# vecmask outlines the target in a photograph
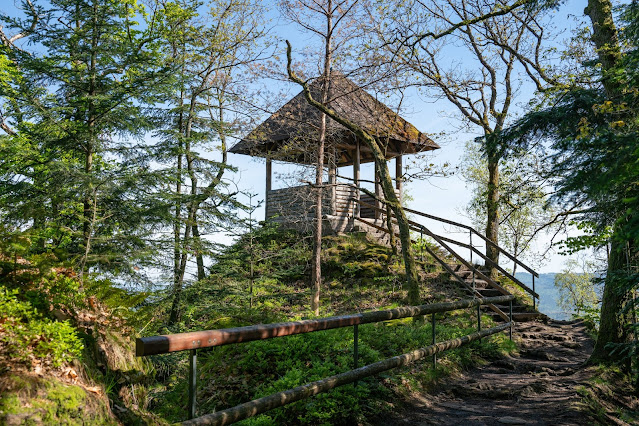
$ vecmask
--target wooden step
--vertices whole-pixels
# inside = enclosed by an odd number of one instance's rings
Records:
[[[513,304],[513,313],[524,313],[529,312],[528,307],[523,305]],[[509,305],[494,305],[496,306],[504,312],[507,313],[509,312]]]
[[[475,279],[475,287],[479,289],[483,289],[487,288],[488,283],[487,282],[483,280]],[[473,280],[471,279],[466,279],[464,280],[471,288],[473,284]]]
[[[523,322],[530,321],[543,316],[543,314],[536,312],[521,312],[515,313],[514,311],[513,316],[513,321],[518,322]],[[486,311],[487,314],[492,316],[496,319],[500,319],[499,315],[493,311]],[[508,316],[508,311],[503,312]]]
[[[483,297],[488,297],[501,296],[502,294],[499,290],[491,288],[486,288],[482,289],[478,289],[479,293],[481,293]]]

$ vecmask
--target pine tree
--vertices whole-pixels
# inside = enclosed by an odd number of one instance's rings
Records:
[[[582,82],[567,89],[561,87],[556,95],[549,98],[546,108],[528,114],[505,133],[505,138],[516,143],[527,144],[550,140],[553,154],[551,174],[554,178],[557,190],[556,200],[566,205],[581,206],[579,219],[595,225],[594,236],[580,239],[582,243],[593,245],[601,240],[596,234],[604,234],[611,230],[611,237],[604,240],[609,246],[609,255],[604,287],[598,338],[591,358],[592,362],[619,362],[628,369],[634,349],[630,339],[631,335],[632,312],[637,309],[632,300],[632,293],[636,291],[639,280],[639,200],[637,193],[639,178],[639,151],[636,146],[639,135],[639,75],[637,65],[639,46],[636,3],[626,6],[623,16],[628,26],[622,37],[627,48],[623,50],[613,15],[612,3],[607,0],[590,0],[585,12],[590,18],[593,25],[590,40],[597,56],[585,65]]]
[[[81,273],[91,266],[121,270],[129,268],[132,255],[145,247],[143,235],[151,229],[148,220],[157,216],[151,212],[163,210],[145,196],[145,181],[157,179],[149,170],[148,157],[135,142],[143,137],[150,124],[145,114],[145,107],[155,102],[156,89],[166,79],[166,71],[158,66],[158,45],[155,41],[155,14],[146,15],[146,9],[133,1],[81,0],[54,0],[42,7],[27,0],[23,5],[28,18],[18,19],[2,16],[6,29],[2,36],[5,54],[19,73],[10,91],[2,92],[5,123],[11,130],[4,140],[3,149],[16,155],[3,162],[5,210],[23,221],[16,226],[28,224],[40,232],[43,247],[57,245],[72,257]],[[28,45],[8,35],[11,30],[23,35]],[[7,203],[12,199],[25,201],[16,205]],[[147,17],[148,21],[142,24],[136,20]]]

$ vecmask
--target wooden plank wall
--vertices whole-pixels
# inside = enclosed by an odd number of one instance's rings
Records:
[[[266,217],[278,223],[295,223],[303,221],[313,221],[315,216],[315,204],[314,193],[309,185],[284,188],[269,191],[267,195],[267,206]],[[331,215],[348,217],[352,215],[353,203],[349,200],[355,196],[355,189],[347,185],[342,185],[338,184],[335,188],[335,201],[331,200],[332,187],[328,186],[324,188],[323,205],[322,211],[326,215]]]
[[[370,207],[363,205],[360,208],[360,217],[362,218],[375,219],[375,211]],[[375,205],[375,199],[369,195],[364,193],[360,193],[360,199],[363,203],[367,203],[369,205]],[[395,192],[398,197],[400,196],[400,191],[395,188]],[[383,200],[383,194],[381,194],[382,198]]]

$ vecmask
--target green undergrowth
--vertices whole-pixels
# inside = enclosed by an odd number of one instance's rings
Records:
[[[117,424],[119,420],[127,424],[159,423],[158,419],[146,411],[146,395],[154,373],[149,360],[134,357],[135,321],[146,318],[145,309],[138,305],[147,298],[147,294],[126,292],[107,280],[88,277],[81,283],[72,268],[52,253],[31,254],[27,252],[8,258],[6,249],[0,243],[0,424]]]
[[[158,323],[158,330],[168,332],[222,328],[254,324],[314,318],[308,307],[310,297],[309,284],[310,240],[294,232],[263,228],[255,232],[252,239],[246,234],[219,257],[208,278],[185,289],[183,314],[179,323],[170,330]],[[344,372],[353,368],[353,327],[198,350],[198,416]],[[441,377],[453,375],[471,366],[513,350],[515,346],[502,333],[441,355],[437,370],[433,370],[428,359],[360,381],[357,386],[347,385],[247,420],[244,424],[365,424],[367,418],[391,409],[412,393],[430,389]],[[322,271],[324,278],[320,317],[405,306],[406,294],[402,262],[387,248],[373,243],[361,234],[324,238]],[[359,367],[429,345],[433,342],[430,321],[415,322],[411,318],[359,326]],[[188,367],[187,352],[152,357],[162,389],[153,393],[150,409],[159,416],[172,422],[186,419],[186,404]],[[465,335],[476,330],[476,310],[470,309],[437,315],[437,340],[441,341]],[[466,297],[438,271],[423,276],[420,295],[425,303],[436,302]],[[252,280],[247,273],[252,259],[255,273]],[[485,315],[481,321],[486,328],[493,322]]]
[[[353,368],[353,329],[350,327],[202,350],[198,354],[199,383],[198,392],[198,414],[205,414],[348,371]],[[430,358],[362,380],[356,385],[345,385],[324,394],[277,409],[246,421],[245,424],[365,424],[367,418],[390,409],[413,392],[428,391],[439,378],[448,376],[516,349],[503,333],[439,355],[438,368],[433,370]],[[359,367],[430,345],[432,341],[431,323],[421,324],[406,319],[359,326]],[[153,410],[162,417],[172,421],[184,420],[186,410],[184,396],[187,392],[185,377],[188,373],[186,358],[182,355],[166,355],[161,363],[171,356],[174,370],[164,393],[155,396],[155,401],[164,401]],[[467,311],[456,311],[437,316],[436,334],[438,342],[474,333],[476,317]],[[491,320],[484,316],[485,325]]]
[[[624,424],[634,425],[639,423],[639,400],[630,375],[622,373],[618,367],[608,365],[592,366],[592,374],[590,379],[576,389],[581,398],[581,408],[590,415],[596,424],[609,424],[613,425]]]

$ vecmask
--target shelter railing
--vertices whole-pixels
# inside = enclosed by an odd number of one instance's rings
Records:
[[[189,420],[181,423],[185,425],[224,425],[239,421],[262,413],[330,390],[336,387],[351,383],[355,383],[364,378],[431,356],[435,368],[437,360],[437,354],[466,344],[508,329],[512,341],[512,295],[483,298],[465,299],[453,302],[437,303],[323,318],[291,322],[264,324],[241,327],[137,338],[136,343],[136,356],[147,356],[189,350],[189,389],[188,412]],[[354,334],[353,359],[354,369],[301,386],[251,401],[234,407],[195,418],[196,402],[197,350],[205,348],[339,328],[352,326]],[[413,351],[358,368],[358,325],[412,317],[420,317],[431,314],[432,344]],[[435,313],[477,307],[477,331],[462,337],[440,342],[436,342],[436,322]],[[482,331],[480,305],[506,303],[510,304],[509,322]]]

